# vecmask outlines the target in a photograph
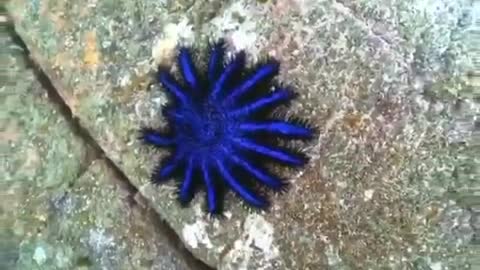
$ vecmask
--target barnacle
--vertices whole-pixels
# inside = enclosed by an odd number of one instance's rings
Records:
[[[258,185],[278,191],[285,188],[286,181],[268,170],[265,166],[267,162],[278,162],[288,166],[299,167],[307,162],[306,156],[295,150],[277,145],[277,138],[292,139],[310,139],[314,130],[302,121],[278,119],[271,114],[275,108],[292,100],[297,95],[289,88],[276,85],[272,82],[279,70],[279,63],[273,59],[267,60],[251,68],[246,68],[246,57],[244,51],[237,52],[229,61],[225,61],[225,43],[221,40],[209,46],[210,54],[203,73],[193,62],[191,48],[181,46],[177,57],[179,69],[184,81],[179,82],[165,68],[159,68],[157,75],[159,81],[169,95],[169,102],[162,110],[168,122],[168,130],[164,131],[148,128],[142,128],[140,136],[144,143],[157,147],[170,149],[170,154],[155,169],[151,179],[155,183],[161,183],[172,178],[179,179],[178,199],[183,204],[190,202],[199,187],[205,186],[208,212],[213,213],[221,213],[224,191],[231,189],[250,205],[259,208],[265,208],[269,204],[265,196],[259,193]]]

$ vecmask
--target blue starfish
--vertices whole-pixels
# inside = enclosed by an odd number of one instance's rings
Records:
[[[170,147],[170,155],[155,170],[152,177],[153,183],[161,183],[176,176],[179,181],[178,199],[184,205],[190,202],[194,195],[198,186],[204,185],[206,189],[208,212],[213,213],[220,213],[225,188],[231,189],[250,205],[260,209],[269,206],[266,198],[253,191],[258,182],[271,189],[278,191],[285,189],[286,181],[268,171],[263,165],[268,161],[274,161],[295,167],[303,166],[307,161],[306,156],[297,151],[280,147],[276,144],[278,136],[288,139],[310,139],[314,130],[300,120],[284,120],[271,117],[273,109],[294,99],[296,94],[288,88],[273,85],[272,80],[279,72],[279,63],[272,58],[250,69],[245,68],[245,53],[241,51],[237,53],[225,64],[225,43],[221,40],[210,47],[210,55],[206,69],[206,75],[202,76],[192,60],[192,49],[185,47],[180,47],[178,57],[178,63],[184,82],[180,83],[165,69],[159,68],[157,75],[159,81],[170,95],[169,103],[162,111],[169,124],[169,131],[163,132],[150,128],[142,128],[141,137],[144,143],[159,147]]]

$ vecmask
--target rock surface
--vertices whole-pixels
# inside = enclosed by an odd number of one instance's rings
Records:
[[[78,1],[17,0],[9,2],[8,9],[15,22],[16,29],[71,111],[152,207],[170,224],[193,254],[211,266],[223,269],[365,269],[369,268],[460,269],[479,264],[470,258],[478,251],[479,219],[479,191],[478,128],[479,105],[475,98],[479,86],[472,79],[463,77],[473,67],[468,65],[468,32],[475,26],[474,6],[468,1],[424,0],[362,1],[279,0],[275,1],[143,1],[125,0]],[[174,185],[153,186],[149,184],[149,173],[163,152],[152,152],[139,145],[136,139],[138,129],[142,124],[161,125],[163,120],[158,113],[166,98],[157,85],[150,87],[155,66],[160,63],[172,65],[175,46],[179,43],[193,43],[203,50],[208,39],[225,36],[232,50],[246,49],[252,62],[266,54],[273,55],[282,62],[281,79],[294,85],[301,96],[291,107],[292,112],[309,119],[320,128],[320,136],[304,149],[313,159],[303,171],[283,173],[291,176],[292,187],[289,192],[276,197],[269,213],[248,211],[234,196],[227,196],[225,220],[212,220],[203,212],[203,197],[197,196],[190,208],[180,208],[174,200]]]
[[[0,169],[2,173],[0,209],[0,269],[198,269],[184,260],[161,232],[151,209],[141,208],[132,198],[133,194],[120,184],[115,175],[103,160],[97,159],[92,148],[71,130],[71,126],[57,110],[47,97],[47,92],[37,80],[25,59],[25,53],[8,36],[2,35],[0,41],[2,63],[6,63],[8,68],[2,74],[1,86],[2,96],[0,105],[6,114],[1,123],[2,153],[9,153],[8,157],[2,155]]]

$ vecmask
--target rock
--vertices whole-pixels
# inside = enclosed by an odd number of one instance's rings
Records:
[[[8,154],[1,157],[0,170],[2,175],[0,185],[2,192],[2,198],[0,202],[0,219],[2,223],[0,232],[2,245],[0,269],[10,269],[18,259],[22,259],[25,254],[18,245],[22,246],[28,239],[44,232],[48,218],[48,202],[40,203],[43,199],[65,191],[85,169],[91,161],[88,154],[90,148],[71,132],[69,125],[48,101],[47,93],[36,79],[26,60],[24,51],[5,33],[0,36],[0,42],[2,63],[6,63],[6,67],[2,73],[1,87],[2,97],[0,101],[3,116],[0,121],[1,129],[0,133],[2,152]],[[49,259],[49,250],[41,246],[31,246],[29,258],[33,264],[42,265]]]
[[[10,2],[9,8],[18,31],[73,113],[146,200],[173,228],[193,254],[211,266],[223,269],[365,269],[374,267],[401,268],[414,265],[461,265],[465,260],[435,232],[451,192],[463,192],[473,186],[472,182],[454,177],[455,168],[460,165],[453,155],[466,155],[465,162],[473,166],[472,150],[457,145],[445,146],[445,127],[451,123],[447,108],[440,114],[434,110],[448,107],[448,99],[435,101],[450,93],[463,93],[465,85],[460,83],[465,54],[460,50],[462,37],[455,36],[463,29],[458,23],[467,7],[467,1],[436,1],[432,6],[419,4],[425,1],[332,1],[270,1],[266,3],[239,1],[233,3],[189,1],[89,1],[57,1],[54,8],[45,1],[29,2],[23,0]],[[164,153],[147,150],[136,140],[138,128],[143,124],[163,125],[159,110],[166,98],[158,86],[149,87],[156,63],[173,65],[174,43],[194,43],[203,50],[208,38],[224,36],[232,49],[246,49],[252,61],[268,54],[277,57],[282,63],[281,79],[294,85],[301,96],[291,107],[292,112],[307,118],[319,128],[319,137],[304,149],[313,159],[308,167],[298,172],[282,171],[294,182],[289,192],[274,197],[272,208],[268,213],[249,211],[234,196],[226,196],[227,219],[211,220],[203,210],[203,198],[198,195],[189,208],[180,208],[174,200],[174,183],[155,187],[148,182],[150,170]],[[468,254],[467,247],[462,245],[458,252]]]
[[[2,93],[1,106],[7,117],[2,119],[2,148],[11,154],[7,158],[3,155],[0,169],[2,173],[0,209],[0,236],[2,244],[0,250],[0,269],[76,269],[81,267],[104,269],[197,269],[194,259],[188,262],[163,232],[158,231],[161,227],[153,210],[135,204],[132,193],[122,186],[110,167],[103,160],[94,160],[93,150],[78,136],[73,133],[71,126],[57,110],[47,97],[47,93],[28,66],[22,49],[9,36],[1,35],[2,60],[8,67],[2,75],[1,85]]]

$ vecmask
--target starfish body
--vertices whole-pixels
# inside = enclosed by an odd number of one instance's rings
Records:
[[[260,209],[268,206],[267,198],[254,190],[257,183],[277,191],[285,188],[286,181],[268,171],[263,165],[267,162],[272,161],[295,167],[303,166],[307,161],[306,156],[295,150],[280,147],[275,143],[278,136],[288,139],[311,139],[314,130],[300,121],[292,121],[270,117],[273,109],[294,99],[296,95],[290,89],[273,85],[272,80],[279,72],[279,63],[272,59],[247,70],[245,66],[245,53],[241,51],[237,53],[225,64],[225,46],[222,40],[210,46],[210,54],[205,74],[201,74],[193,62],[191,48],[181,47],[177,59],[183,82],[179,82],[166,70],[160,68],[157,74],[158,80],[170,95],[170,101],[163,111],[169,125],[169,132],[164,132],[150,128],[142,128],[140,137],[146,144],[170,149],[170,155],[159,164],[152,176],[153,183],[161,183],[175,176],[179,181],[178,199],[185,205],[192,200],[198,186],[204,186],[207,194],[207,208],[210,213],[220,213],[223,191],[230,188],[250,205]]]

